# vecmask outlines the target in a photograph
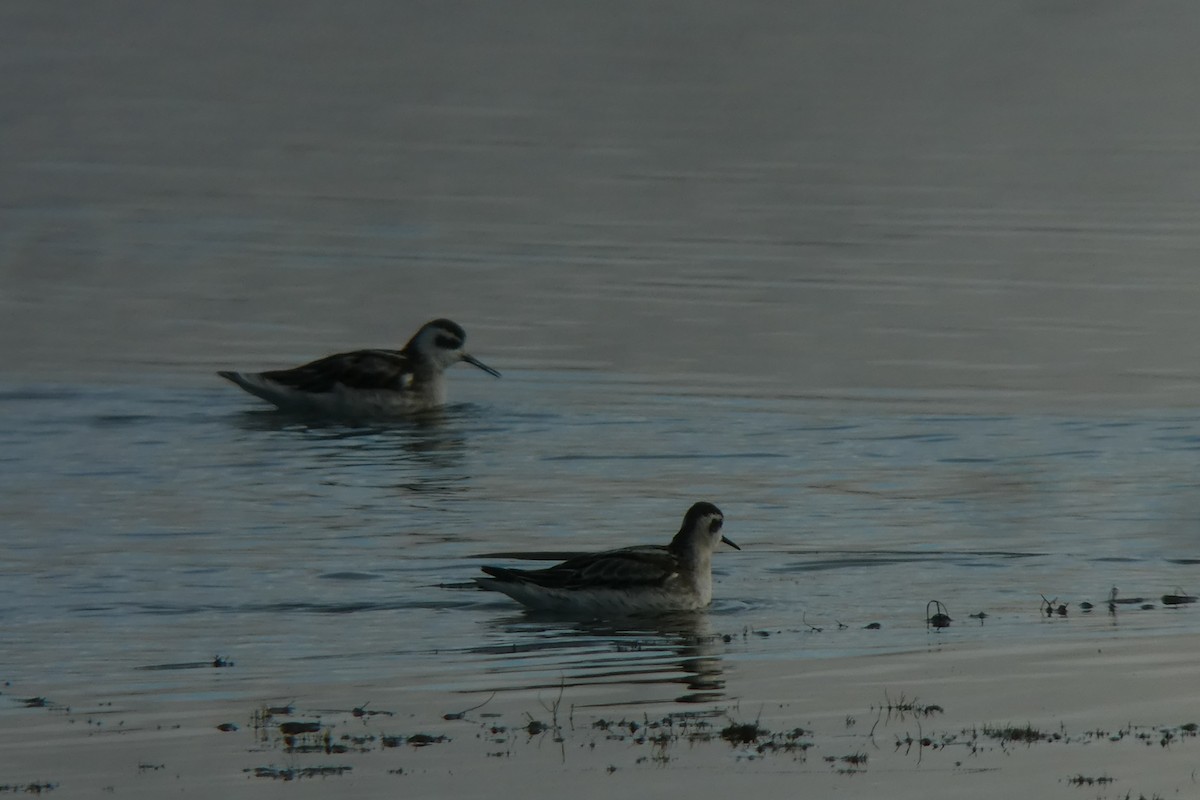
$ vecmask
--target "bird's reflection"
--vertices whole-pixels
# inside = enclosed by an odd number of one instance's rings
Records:
[[[704,703],[723,699],[725,686],[721,658],[725,639],[713,630],[708,613],[699,611],[620,620],[581,620],[528,612],[491,621],[491,644],[470,650],[474,653],[487,656],[489,673],[506,679],[504,683],[487,690],[546,690],[576,687],[604,688],[610,691],[598,692],[597,702],[575,704],[579,707],[624,706],[667,702]],[[521,681],[514,686],[506,680],[518,676]]]
[[[255,410],[243,412],[235,420],[243,430],[270,440],[269,452],[279,456],[286,454],[316,456],[308,462],[308,468],[319,471],[330,480],[364,470],[391,477],[393,487],[404,492],[437,496],[459,494],[470,477],[465,467],[469,429],[478,416],[479,408],[466,404],[435,409],[398,419],[350,423],[296,415],[278,411]]]

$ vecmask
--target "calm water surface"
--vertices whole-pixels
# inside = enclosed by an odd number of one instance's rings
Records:
[[[748,659],[812,659],[1049,637],[1103,637],[1200,630],[1196,608],[1081,612],[1080,602],[1197,589],[1200,437],[1197,122],[1193,5],[932,4],[859,3],[585,9],[549,4],[515,13],[376,3],[371,19],[337,11],[152,4],[125,16],[16,2],[0,13],[7,69],[24,77],[10,90],[0,180],[0,556],[3,677],[37,694],[243,697],[239,674],[287,699],[315,686],[410,686],[412,692],[533,692],[567,683],[585,705],[753,699],[737,668]],[[715,501],[743,552],[719,552],[714,607],[693,617],[616,624],[537,618],[468,585],[480,565],[534,551],[566,553],[669,539],[689,504]],[[467,327],[471,352],[505,372],[500,382],[463,366],[451,374],[452,405],[439,416],[385,425],[316,424],[271,413],[211,374],[218,368],[278,367],[354,346],[399,346],[422,321],[448,315]],[[173,668],[219,655],[238,665],[219,685]],[[929,600],[944,601],[957,624],[937,635],[922,623]],[[1040,616],[1041,595],[1070,603],[1066,620]]]
[[[468,400],[424,421],[365,427],[308,423],[265,410],[225,386],[165,388],[42,385],[4,388],[5,583],[10,589],[3,613],[10,675],[68,685],[99,680],[127,691],[184,690],[191,679],[137,669],[225,656],[257,675],[269,670],[284,697],[310,682],[391,683],[450,691],[524,690],[555,685],[605,685],[594,701],[620,703],[725,697],[728,671],[745,658],[814,658],[926,648],[943,640],[1016,642],[1038,637],[1196,630],[1192,609],[1080,613],[1080,601],[1102,602],[1111,586],[1154,602],[1172,587],[1194,585],[1194,466],[1200,450],[1200,415],[1168,411],[1114,416],[915,414],[727,396],[693,397],[600,374],[571,380],[513,369],[498,383],[463,368],[453,374],[455,390]],[[609,624],[528,616],[507,599],[468,587],[479,566],[530,551],[568,552],[668,539],[688,504],[699,497],[719,501],[742,552],[724,551],[716,558],[717,598],[710,612],[676,619]],[[925,603],[941,599],[963,626],[932,635],[923,626]],[[1068,620],[1042,620],[1040,594],[1070,602]],[[966,615],[982,611],[991,615],[982,626]]]

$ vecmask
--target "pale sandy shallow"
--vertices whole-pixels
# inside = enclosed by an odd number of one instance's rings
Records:
[[[430,691],[416,696],[404,687],[314,684],[294,699],[292,716],[277,716],[255,731],[255,710],[281,702],[269,679],[231,691],[239,667],[196,671],[197,694],[185,698],[147,693],[89,697],[87,689],[61,690],[52,708],[26,708],[16,702],[25,687],[5,686],[0,782],[14,788],[51,783],[54,797],[178,795],[324,797],[331,796],[502,797],[534,791],[542,797],[654,796],[683,789],[707,798],[751,791],[812,797],[1137,798],[1197,797],[1200,742],[1186,724],[1200,721],[1200,634],[1156,638],[1119,638],[1002,649],[960,646],[931,637],[930,649],[905,654],[810,661],[745,661],[726,664],[725,679],[745,689],[736,706],[607,709],[587,706],[600,698],[573,688],[562,697],[557,712],[561,742],[552,730],[529,735],[530,721],[553,724],[554,691],[498,696],[460,720],[443,717],[488,698]],[[288,752],[276,724],[287,721],[319,721],[345,752],[324,752],[322,734],[297,737],[296,745],[317,745],[317,752]],[[773,741],[779,749],[759,753],[756,744],[733,746],[718,733],[730,724],[756,721],[764,729],[778,733],[804,728],[797,738],[761,736],[758,744]],[[984,734],[984,728],[1031,727],[1054,738],[1032,743],[1005,741]],[[419,733],[449,738],[427,746],[383,746],[382,735],[409,737]],[[286,780],[258,775],[258,769],[341,771],[335,774]],[[941,706],[942,712],[887,714],[880,707],[901,702]],[[369,697],[367,709],[388,712],[358,718],[350,711]],[[639,726],[596,727],[598,720],[636,722]],[[789,741],[811,744],[806,751],[786,749]],[[240,726],[234,733],[216,730],[227,721]],[[1076,785],[1076,777],[1106,781]],[[857,765],[844,758],[865,755]]]

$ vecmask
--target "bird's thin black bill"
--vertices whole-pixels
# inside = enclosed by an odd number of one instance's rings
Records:
[[[720,541],[740,551],[742,549],[738,545],[728,538],[723,536]]]
[[[490,374],[496,377],[501,377],[501,373],[498,371],[486,365],[482,362],[470,355],[463,355],[462,360],[473,365]]]

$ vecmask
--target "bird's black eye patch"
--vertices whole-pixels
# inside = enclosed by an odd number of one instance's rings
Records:
[[[449,350],[455,350],[460,348],[463,343],[459,340],[449,336],[440,335],[436,337],[435,342],[438,347]]]
[[[718,518],[713,519],[710,525],[710,533],[716,533],[721,529],[723,525],[723,519],[718,517]]]

